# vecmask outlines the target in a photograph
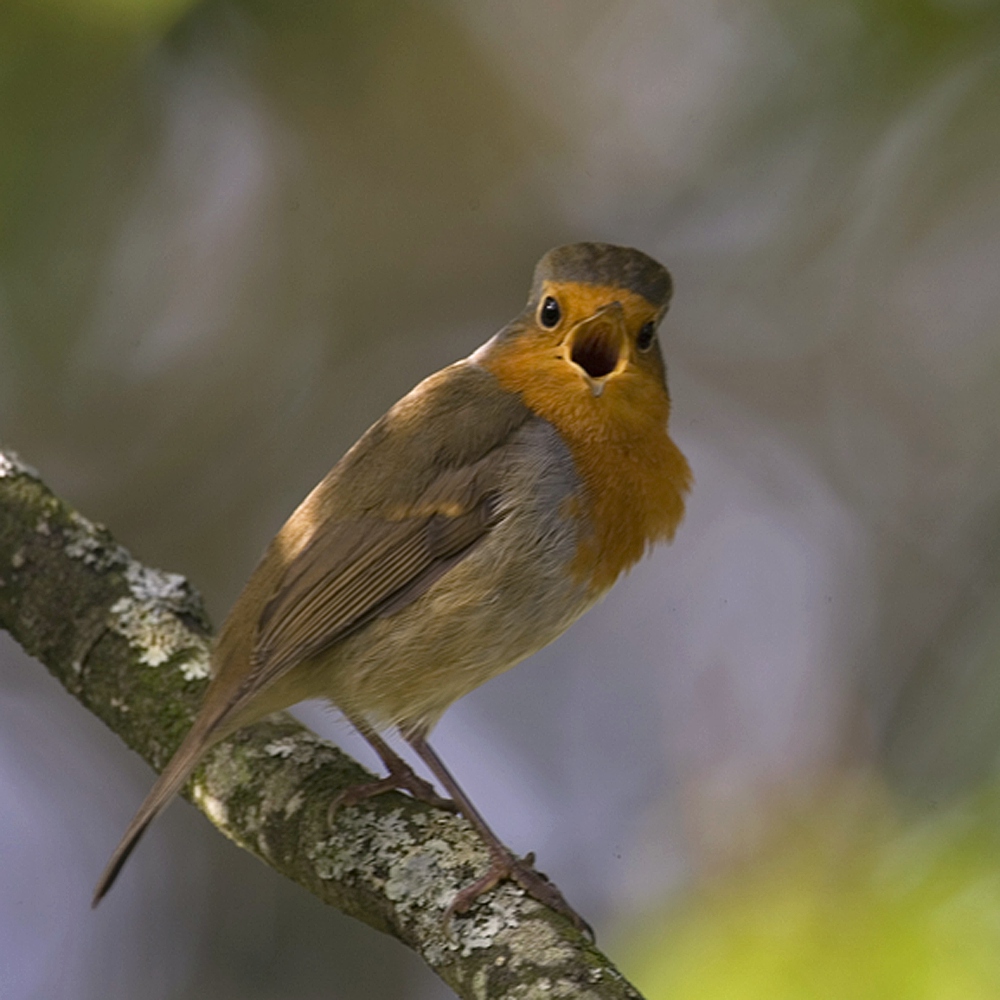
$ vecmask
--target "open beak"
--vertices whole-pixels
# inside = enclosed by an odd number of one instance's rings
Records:
[[[581,370],[589,383],[594,396],[600,396],[609,377],[623,369],[627,362],[627,336],[625,324],[624,310],[619,302],[613,302],[576,324],[569,332],[564,342],[565,355],[569,361]]]

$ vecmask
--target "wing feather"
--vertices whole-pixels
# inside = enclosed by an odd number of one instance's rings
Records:
[[[498,502],[515,438],[532,413],[517,396],[504,390],[492,375],[473,362],[459,362],[425,380],[376,422],[301,504],[276,537],[228,618],[215,651],[216,683],[230,692],[224,720],[237,719],[255,697],[301,662],[315,656],[376,617],[397,614],[482,542],[501,515]]]
[[[471,551],[497,521],[494,493],[477,496],[473,507],[460,513],[434,513],[388,521],[373,517],[341,522],[319,532],[287,569],[282,582],[265,607],[260,620],[251,672],[237,697],[241,703],[301,661],[318,654],[377,616],[396,613],[427,590],[443,573]]]

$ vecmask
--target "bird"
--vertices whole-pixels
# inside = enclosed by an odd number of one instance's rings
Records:
[[[480,895],[507,879],[584,930],[590,929],[549,879],[534,868],[534,856],[517,857],[495,834],[427,741],[435,724],[455,700],[554,641],[657,542],[671,540],[683,516],[693,473],[667,429],[671,406],[658,330],[674,292],[670,273],[640,249],[585,241],[554,247],[536,265],[526,307],[476,351],[424,379],[366,431],[294,511],[267,548],[216,637],[211,654],[212,678],[192,726],[130,823],[96,887],[93,906],[106,894],[144,831],[187,781],[207,751],[242,727],[306,699],[325,698],[371,744],[387,769],[386,777],[344,791],[331,805],[331,811],[394,788],[464,814],[482,838],[491,858],[486,872],[454,897],[446,915],[466,912]],[[383,734],[395,730],[448,793],[443,797],[390,747]]]

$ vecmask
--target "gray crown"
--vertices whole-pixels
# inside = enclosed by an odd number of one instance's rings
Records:
[[[584,242],[554,247],[542,257],[535,269],[530,301],[537,300],[544,281],[571,282],[622,287],[643,296],[654,306],[665,306],[672,296],[672,282],[669,272],[655,260],[637,249],[602,243]]]

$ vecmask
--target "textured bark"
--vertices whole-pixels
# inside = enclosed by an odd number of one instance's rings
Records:
[[[328,803],[339,790],[369,778],[359,764],[282,713],[240,732],[209,754],[184,793],[232,840],[325,901],[408,944],[461,996],[478,1000],[575,997],[608,1000],[640,997],[606,958],[564,919],[505,883],[479,899],[470,912],[443,924],[443,912],[456,891],[484,870],[488,855],[466,821],[393,792],[339,812],[332,827],[327,822]],[[142,566],[101,527],[91,523],[50,492],[35,472],[10,453],[0,451],[0,623],[70,691],[157,770],[164,766],[193,719],[207,682],[210,629],[199,597],[182,577]]]

